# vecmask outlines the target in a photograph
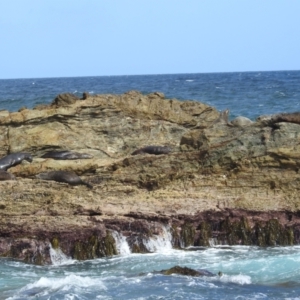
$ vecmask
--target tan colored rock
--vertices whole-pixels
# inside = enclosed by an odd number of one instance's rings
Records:
[[[88,240],[109,239],[108,230],[122,230],[131,241],[142,240],[139,234],[154,233],[162,223],[177,226],[179,231],[174,236],[174,244],[180,245],[177,239],[187,226],[193,226],[195,244],[208,243],[207,238],[201,237],[205,226],[221,225],[229,218],[242,226],[247,220],[251,238],[237,237],[229,242],[233,243],[241,240],[245,245],[256,239],[260,245],[275,243],[274,239],[269,238],[263,242],[257,238],[256,226],[271,226],[275,214],[267,214],[272,208],[282,227],[281,240],[276,243],[291,244],[295,242],[300,222],[296,212],[300,209],[299,185],[300,149],[299,145],[300,125],[287,122],[269,126],[259,122],[243,127],[233,127],[221,120],[222,115],[213,108],[198,102],[165,99],[162,93],[143,95],[135,90],[122,95],[105,95],[89,96],[85,101],[79,100],[65,106],[50,106],[33,110],[26,109],[16,113],[0,112],[0,150],[2,157],[9,152],[25,151],[32,153],[34,159],[32,163],[25,162],[9,169],[18,180],[0,182],[0,255],[15,253],[9,248],[14,242],[23,243],[20,239],[25,237],[31,240],[29,252],[32,262],[38,262],[34,248],[41,242],[42,248],[54,238],[60,239],[62,248],[71,255],[77,242],[84,243]],[[65,183],[43,181],[35,178],[36,174],[54,170],[73,171],[94,187],[91,191],[84,186],[73,187]],[[42,155],[49,150],[69,150],[93,155],[94,159],[65,160],[43,159]],[[170,153],[159,155],[144,154],[132,156],[132,151],[149,145],[167,146],[173,149]],[[226,233],[220,233],[220,239],[227,243]],[[86,257],[102,256],[100,249],[98,254],[93,253]],[[133,249],[142,249],[142,243],[134,245]],[[206,220],[210,220],[210,225],[203,225]],[[127,230],[130,223],[131,232]]]

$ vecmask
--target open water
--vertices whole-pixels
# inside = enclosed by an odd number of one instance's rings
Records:
[[[119,256],[82,262],[75,261],[67,257],[59,250],[51,250],[53,266],[36,266],[5,258],[0,259],[0,299],[157,299],[300,299],[300,246],[259,248],[254,246],[224,246],[213,245],[208,248],[191,248],[183,250],[173,250],[167,228],[165,235],[149,241],[147,247],[153,253],[147,254],[134,254],[130,253],[126,239],[115,233],[118,244]],[[80,96],[85,91],[93,94],[106,93],[119,94],[132,90],[138,90],[145,94],[156,91],[163,92],[167,98],[201,101],[215,107],[219,110],[230,109],[230,118],[242,115],[254,120],[258,115],[299,111],[300,99],[300,71],[282,71],[280,72],[259,72],[157,75],[60,78],[30,79],[14,79],[0,80],[0,109],[15,111],[25,106],[31,108],[39,104],[50,103],[58,93],[70,92]],[[220,270],[224,275],[211,277],[192,277],[176,275],[166,276],[155,272],[175,266],[176,265],[199,269],[206,269],[216,275]]]
[[[83,77],[61,78],[15,79],[0,80],[0,109],[6,109],[10,111],[16,111],[22,107],[32,108],[38,104],[51,103],[58,93],[70,92],[81,97],[83,92],[87,91],[91,94],[101,94],[105,93],[120,94],[132,90],[137,90],[145,94],[157,91],[164,93],[167,98],[176,98],[182,100],[196,100],[213,106],[220,110],[229,109],[231,118],[241,115],[253,119],[260,115],[282,112],[290,112],[300,110],[300,71],[281,71],[279,72],[252,72],[230,73],[184,74],[156,75],[116,76]]]

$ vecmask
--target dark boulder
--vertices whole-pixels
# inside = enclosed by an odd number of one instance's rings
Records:
[[[165,275],[179,274],[182,275],[198,277],[201,276],[207,276],[211,277],[212,276],[216,276],[216,275],[208,271],[203,269],[199,270],[196,270],[186,267],[175,266],[171,268],[166,270],[162,270],[159,272]]]

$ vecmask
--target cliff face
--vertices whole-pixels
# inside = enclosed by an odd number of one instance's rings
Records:
[[[0,157],[16,152],[30,152],[33,156],[33,163],[24,162],[7,170],[18,179],[0,182],[0,255],[18,258],[30,262],[43,264],[50,263],[49,242],[54,247],[60,247],[66,254],[78,259],[86,259],[117,254],[113,232],[120,232],[126,237],[133,252],[146,252],[144,241],[162,232],[164,225],[171,229],[173,247],[184,247],[192,245],[208,246],[212,240],[216,243],[270,245],[289,245],[299,243],[299,202],[300,125],[287,122],[268,123],[259,121],[243,126],[232,126],[213,108],[198,102],[165,99],[162,93],[144,95],[134,91],[121,95],[99,95],[65,104],[57,102],[53,105],[12,113],[0,111]],[[73,187],[65,183],[37,179],[34,175],[55,170],[73,171],[83,179],[93,185],[93,190],[81,185]],[[69,150],[92,155],[92,159],[58,160],[40,157],[49,150]],[[172,150],[169,154],[155,155],[148,154],[130,155],[134,151],[148,145],[169,146]]]

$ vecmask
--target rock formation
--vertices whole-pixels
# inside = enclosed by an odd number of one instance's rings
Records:
[[[16,152],[30,152],[34,158],[30,164],[25,161],[9,170],[18,180],[0,181],[0,256],[17,258],[31,263],[42,264],[51,264],[49,248],[59,248],[67,255],[77,259],[88,259],[117,254],[116,241],[112,233],[117,232],[126,237],[132,252],[148,252],[145,241],[162,233],[165,227],[171,232],[173,247],[208,246],[215,244],[274,245],[291,245],[300,243],[299,185],[300,179],[300,125],[288,122],[268,123],[259,120],[245,126],[230,126],[227,121],[222,121],[222,113],[200,102],[166,99],[162,93],[143,94],[132,91],[121,95],[89,95],[85,100],[60,98],[51,105],[39,107],[33,110],[23,109],[18,112],[0,111],[0,157]],[[65,183],[36,179],[37,174],[60,170],[74,172],[94,188],[88,189],[82,185],[73,187]],[[58,160],[41,157],[46,151],[73,151],[91,155],[92,159]],[[160,155],[143,154],[131,156],[131,152],[150,145],[169,147],[173,150],[169,153]]]

